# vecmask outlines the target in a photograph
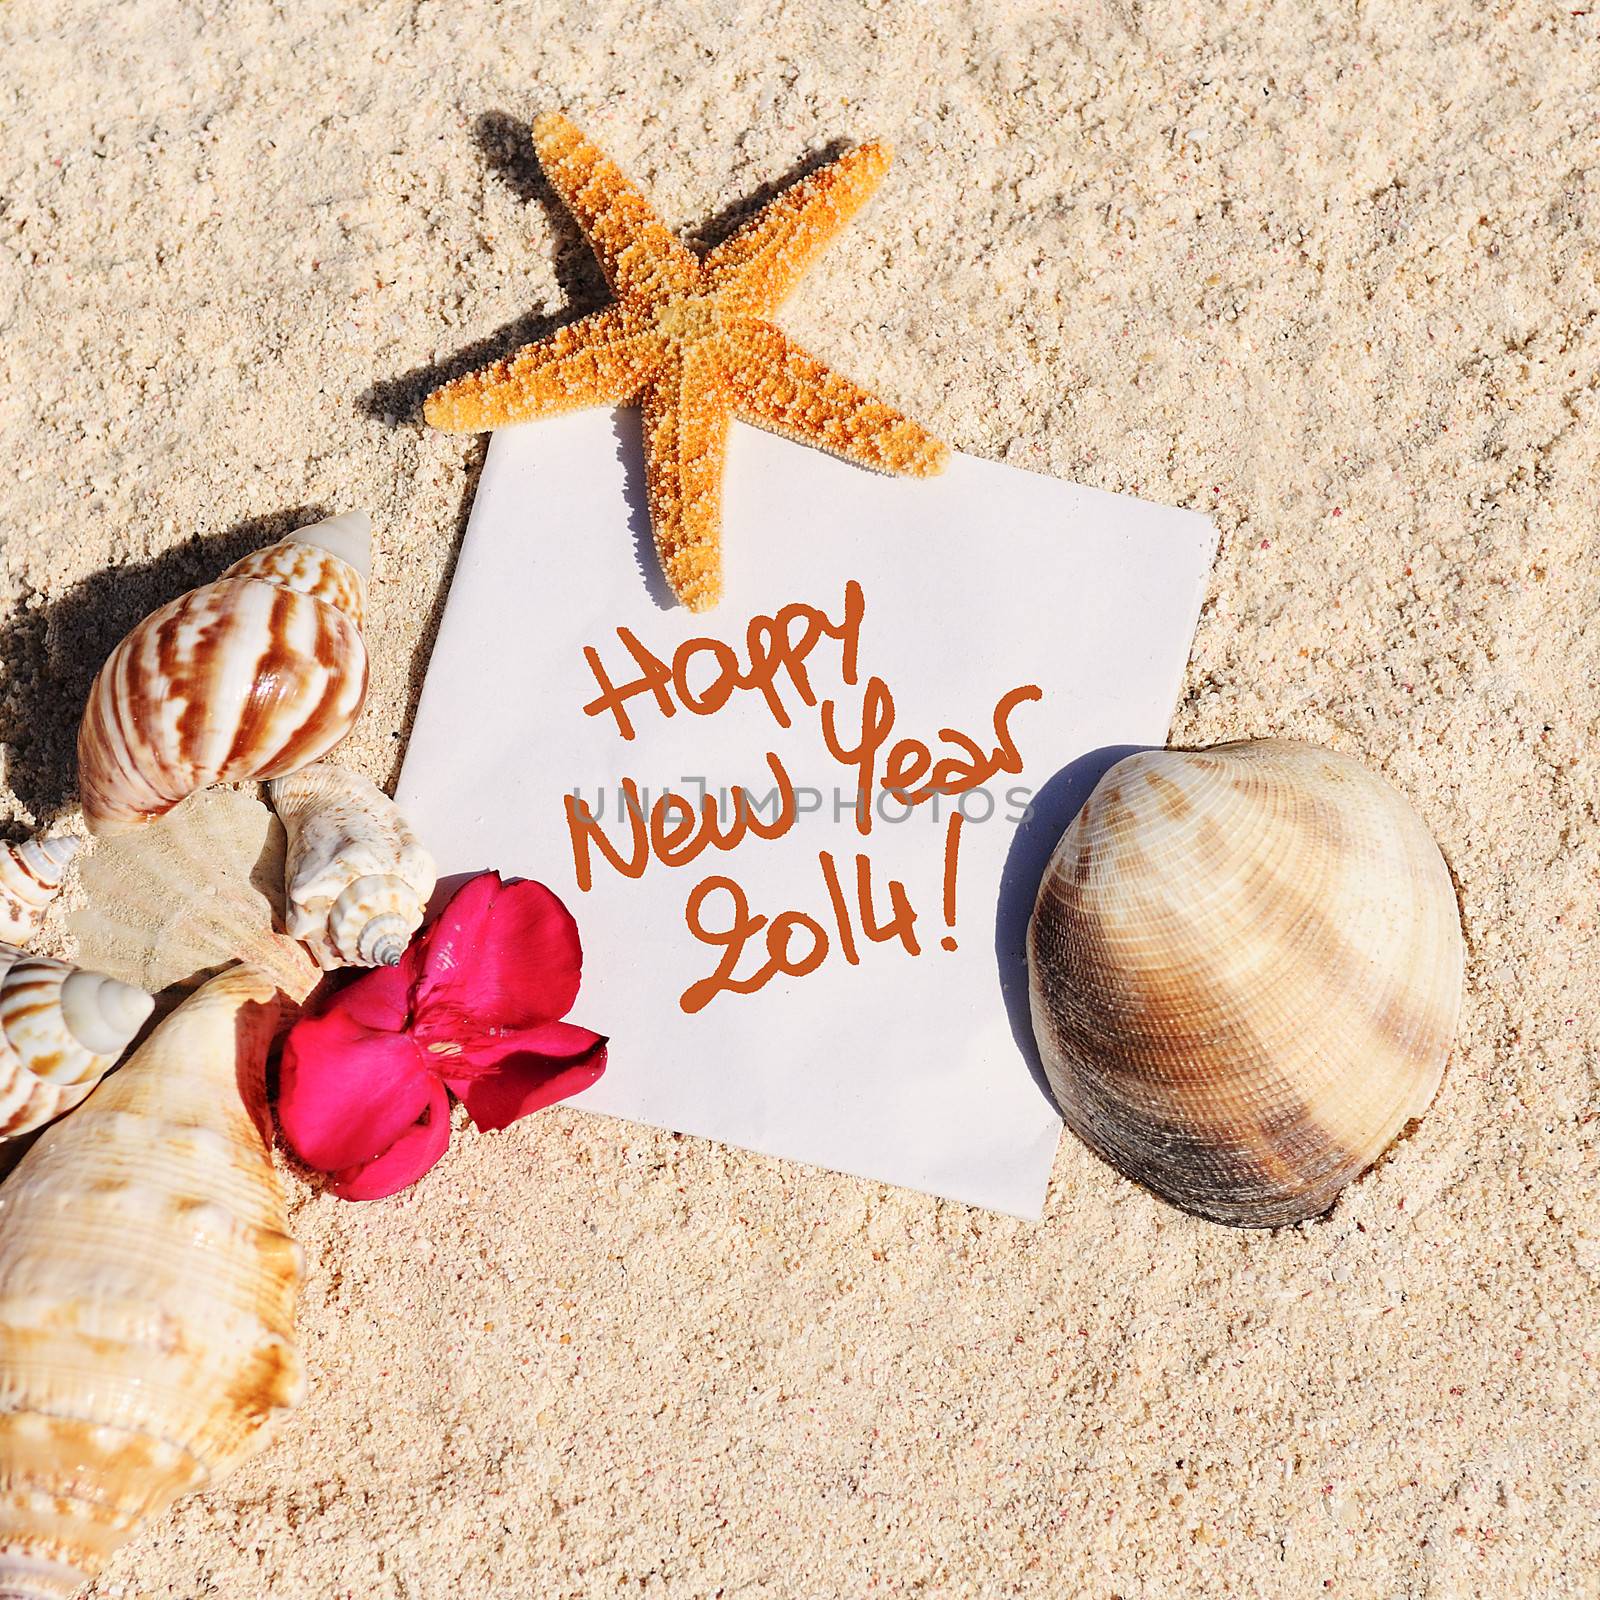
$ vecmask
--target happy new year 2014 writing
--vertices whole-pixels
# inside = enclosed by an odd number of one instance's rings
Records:
[[[933,743],[896,732],[896,709],[888,681],[873,673],[849,703],[838,693],[820,697],[811,673],[836,657],[841,688],[855,690],[865,601],[861,586],[851,580],[837,617],[800,602],[749,619],[742,653],[720,638],[687,639],[664,661],[622,625],[615,632],[628,668],[615,676],[597,647],[585,646],[584,655],[598,692],[582,709],[589,717],[610,717],[624,742],[635,739],[637,715],[715,717],[737,695],[757,695],[778,729],[790,729],[799,710],[815,713],[826,751],[852,778],[854,828],[864,840],[873,833],[876,794],[913,809],[939,796],[957,797],[1023,767],[1010,722],[1018,706],[1043,698],[1036,684],[1016,685],[995,702],[989,732],[983,742],[956,728],[940,727]],[[683,990],[679,1006],[693,1014],[720,994],[752,994],[778,976],[804,977],[836,951],[847,964],[859,965],[863,943],[898,943],[907,955],[921,955],[917,909],[901,880],[876,884],[870,853],[860,848],[847,866],[823,848],[816,858],[827,909],[821,918],[799,909],[757,913],[741,883],[722,872],[700,878],[686,898],[684,923],[697,941],[721,952],[712,972]],[[800,812],[790,771],[777,751],[764,755],[775,788],[758,803],[743,786],[733,786],[727,822],[715,795],[703,791],[698,801],[670,790],[652,800],[631,776],[620,779],[622,830],[613,838],[579,794],[567,794],[564,804],[578,887],[586,892],[593,887],[596,858],[626,879],[639,879],[653,862],[670,869],[688,866],[709,849],[726,854],[754,841],[780,839],[796,825]],[[949,816],[944,838],[941,948],[953,951],[961,811]]]

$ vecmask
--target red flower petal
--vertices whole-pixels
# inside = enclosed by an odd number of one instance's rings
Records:
[[[578,1026],[560,1022],[540,1022],[524,1027],[485,1027],[473,1024],[464,1037],[452,1042],[447,1049],[436,1043],[423,1046],[429,1065],[454,1087],[457,1080],[467,1081],[495,1070],[507,1057],[519,1054],[549,1055],[564,1060],[585,1053],[598,1036]],[[568,1042],[580,1038],[590,1042],[582,1047]]]
[[[449,1100],[442,1086],[435,1083],[425,1111],[383,1154],[363,1164],[333,1173],[329,1186],[333,1192],[348,1200],[365,1201],[385,1198],[417,1181],[437,1164],[447,1148],[450,1134]]]
[[[400,1032],[409,1022],[412,1002],[409,982],[404,964],[391,967],[380,967],[364,972],[357,978],[332,991],[316,1008],[317,1014],[325,1015],[338,1010],[352,1022],[374,1032]]]
[[[575,1025],[558,1022],[523,1031],[517,1052],[505,1056],[495,1067],[478,1075],[445,1080],[462,1101],[475,1125],[482,1130],[498,1130],[534,1111],[583,1091],[603,1074],[606,1063],[606,1038]]]
[[[336,1002],[324,1016],[302,1016],[290,1030],[283,1048],[278,1110],[286,1142],[308,1164],[326,1172],[362,1164],[386,1152],[427,1107],[437,1085],[413,1039],[406,1033],[375,1032],[354,1021]]]
[[[483,873],[468,881],[454,896],[427,935],[421,958],[424,971],[415,989],[416,1029],[422,1040],[463,1043],[471,1036],[492,1029],[525,1027],[563,1017],[576,1000],[581,970],[581,948],[576,924],[561,900],[543,885],[526,879],[503,884],[497,873]]]

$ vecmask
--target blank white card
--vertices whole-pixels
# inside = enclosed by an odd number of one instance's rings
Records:
[[[409,746],[398,797],[448,875],[487,868],[548,883],[578,918],[586,959],[574,1019],[611,1037],[608,1072],[575,1105],[1032,1218],[1039,1216],[1059,1132],[1028,1031],[1022,937],[1044,862],[1095,778],[1126,747],[1163,743],[1189,650],[1216,537],[1206,518],[956,455],[943,477],[921,482],[881,477],[772,435],[735,429],[724,499],[726,595],[700,616],[672,603],[658,574],[645,513],[637,412],[589,412],[496,433],[490,445]]]

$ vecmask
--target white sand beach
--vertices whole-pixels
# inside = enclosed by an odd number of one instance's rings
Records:
[[[266,1455],[165,1517],[113,1558],[97,1596],[238,1599],[1073,1597],[1595,1595],[1600,1562],[1600,760],[1600,14],[1563,3],[1156,4],[1154,0],[714,0],[710,3],[142,0],[64,7],[10,0],[0,10],[0,814],[8,837],[74,814],[72,737],[88,683],[111,645],[145,612],[315,513],[368,505],[375,522],[371,701],[342,759],[393,782],[485,446],[422,426],[425,391],[605,301],[600,270],[539,176],[526,126],[541,109],[564,107],[643,185],[672,227],[705,244],[832,148],[881,134],[898,152],[884,187],[784,309],[784,326],[966,451],[1207,513],[1223,539],[1171,738],[1188,745],[1273,733],[1357,754],[1412,798],[1439,840],[1459,886],[1469,955],[1461,1037],[1430,1115],[1324,1219],[1274,1234],[1223,1230],[1164,1206],[1064,1136],[1038,1226],[559,1107],[492,1136],[464,1132],[424,1183],[382,1205],[346,1205],[284,1175],[309,1270],[301,1314],[310,1396]]]

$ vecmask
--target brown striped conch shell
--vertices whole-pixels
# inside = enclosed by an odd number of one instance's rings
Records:
[[[396,965],[421,922],[436,881],[435,863],[392,800],[367,778],[327,762],[272,781],[268,791],[287,830],[286,925],[289,934],[304,941],[323,967]]]
[[[315,761],[346,736],[359,714],[366,691],[368,664],[362,633],[370,536],[369,516],[359,511],[310,526],[233,564],[220,578],[172,601],[147,617],[113,650],[91,688],[78,736],[79,785],[85,819],[92,833],[108,834],[134,827],[168,811],[187,795],[214,783],[271,778]]]
[[[79,846],[78,840],[68,835],[42,836],[15,844],[0,844],[0,941],[25,945],[37,930],[45,910],[59,890],[67,870]]]
[[[301,1001],[322,977],[303,946],[283,932],[284,828],[253,784],[247,792],[222,787],[200,791],[145,827],[96,842],[77,875],[86,903],[68,918],[67,929],[77,940],[79,962],[168,998],[174,987],[189,989],[238,961],[264,972],[290,998]]]
[[[1033,1027],[1053,1092],[1072,1131],[1118,1170],[1186,1210],[1219,1223],[1272,1228],[1321,1214],[1432,1102],[1452,1045],[1462,989],[1463,947],[1452,878],[1422,819],[1399,793],[1350,757],[1302,743],[1268,740],[1197,751],[1150,751],[1127,757],[1106,773],[1058,845],[1039,892],[1027,940]]]
[[[153,998],[143,990],[42,955],[30,955],[10,945],[0,943],[0,1139],[11,1139],[41,1127],[80,1103],[124,1051],[152,1012]]]
[[[110,1553],[183,1494],[211,1486],[268,1443],[304,1387],[292,1329],[302,1258],[286,1229],[282,1195],[268,1155],[269,1127],[262,1077],[281,1006],[270,980],[236,967],[193,994],[78,1111],[42,1135],[0,1191],[0,1595],[10,1600],[64,1600],[93,1578]]]

